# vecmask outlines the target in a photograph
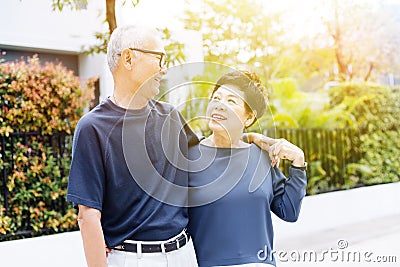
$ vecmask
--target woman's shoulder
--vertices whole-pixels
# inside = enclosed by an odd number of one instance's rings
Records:
[[[266,163],[271,164],[271,160],[270,160],[268,151],[262,149],[258,146],[256,144],[252,143],[250,146],[250,157],[254,158],[253,159],[253,160],[258,158],[260,160],[264,163]]]

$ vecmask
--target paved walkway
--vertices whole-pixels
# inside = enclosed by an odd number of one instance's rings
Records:
[[[281,239],[277,236],[275,245],[277,253],[286,252],[286,254],[276,254],[278,267],[312,267],[316,266],[321,267],[329,266],[338,267],[391,267],[400,266],[400,214],[350,225],[343,226],[309,234],[305,236],[300,235],[290,238]],[[85,263],[82,244],[79,232],[73,232],[44,237],[0,243],[0,267],[24,267],[28,266],[37,267],[84,267]],[[391,263],[375,262],[378,256],[390,256]],[[305,251],[315,251],[310,261],[310,252],[306,256],[306,260],[303,260]],[[325,255],[322,261],[323,251],[329,251]],[[344,250],[337,246],[347,246]],[[298,251],[302,259],[299,263]],[[350,254],[350,261],[346,260]],[[279,261],[279,256],[284,261]],[[357,261],[360,254],[360,262]],[[370,258],[370,262],[365,261]],[[367,258],[364,257],[367,252]],[[337,243],[342,240],[340,244]]]
[[[396,215],[374,219],[360,223],[333,228],[303,236],[281,239],[277,235],[275,246],[277,252],[282,251],[281,257],[282,261],[277,260],[277,266],[282,267],[295,266],[293,267],[332,266],[361,267],[391,267],[400,266],[400,214]],[[316,252],[312,257],[309,251]],[[304,251],[308,251],[305,255]]]
[[[303,201],[302,208],[298,222],[293,224],[284,222],[275,217],[273,218],[275,233],[275,253],[278,267],[331,267],[400,267],[400,183],[394,183],[329,193],[306,197]],[[81,237],[79,232],[72,232],[43,237],[5,242],[0,242],[0,267],[86,267]]]
[[[71,232],[27,239],[4,242],[0,242],[0,266],[4,267],[82,267],[86,266],[81,238],[79,232]]]

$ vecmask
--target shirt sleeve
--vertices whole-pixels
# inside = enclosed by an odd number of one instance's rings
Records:
[[[93,125],[83,118],[78,124],[74,135],[71,167],[69,176],[67,197],[67,201],[72,202],[76,206],[79,204],[102,211],[103,200],[105,185],[105,172],[101,146],[100,138],[96,132]]]
[[[274,197],[271,204],[271,208],[272,212],[282,219],[289,222],[294,222],[298,219],[300,211],[302,200],[306,193],[306,183],[307,185],[306,171],[290,167],[289,170],[289,176],[287,179],[284,175],[276,165],[275,167],[271,169],[271,173],[273,181],[273,187]]]

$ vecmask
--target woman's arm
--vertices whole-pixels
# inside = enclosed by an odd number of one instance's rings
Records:
[[[271,204],[271,211],[277,215],[280,219],[290,222],[294,222],[298,219],[301,207],[302,200],[306,193],[306,187],[307,181],[306,176],[306,172],[307,171],[291,167],[290,166],[288,178],[287,179],[277,166],[276,166],[271,169],[271,173],[273,182],[273,189],[274,197]]]
[[[105,244],[101,222],[101,213],[99,210],[87,207],[82,205],[78,205],[79,209],[78,218],[78,222],[80,229],[81,234],[83,241],[84,249],[87,263],[89,267],[95,266],[98,267],[107,266],[106,255],[106,251]]]
[[[276,139],[270,138],[261,134],[253,133],[246,134],[248,144],[253,142],[263,150],[267,151],[271,160],[271,173],[273,181],[273,187],[274,197],[271,205],[271,209],[277,216],[286,221],[295,222],[298,218],[302,200],[306,193],[306,186],[307,182],[305,169],[306,165],[304,152],[298,147],[284,139]],[[292,165],[289,170],[288,178],[285,177],[278,167],[281,159],[285,159],[291,161]]]
[[[302,200],[306,193],[306,187],[307,181],[306,176],[304,152],[298,147],[284,139],[279,139],[277,142],[270,146],[269,155],[272,160],[272,165],[273,169],[271,171],[273,182],[274,199],[271,204],[271,209],[277,216],[286,221],[295,222],[298,218]],[[277,166],[282,158],[291,161],[292,165],[289,170],[288,178],[286,178]]]

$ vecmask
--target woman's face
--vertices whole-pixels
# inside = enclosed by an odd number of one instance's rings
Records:
[[[230,134],[241,134],[247,125],[252,122],[252,116],[246,111],[244,99],[244,92],[238,89],[238,87],[234,85],[225,84],[216,90],[212,96],[207,108],[207,112],[206,114],[209,119],[209,125],[210,129],[214,132],[224,131]]]

